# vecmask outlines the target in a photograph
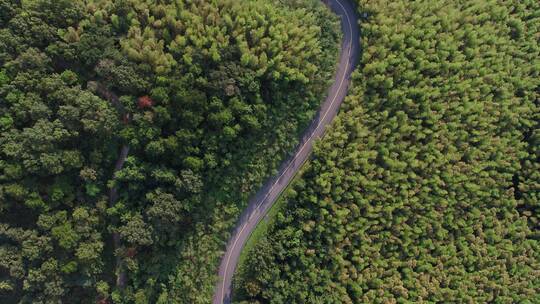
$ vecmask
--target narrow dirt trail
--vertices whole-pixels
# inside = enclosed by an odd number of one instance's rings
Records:
[[[116,255],[115,260],[116,276],[117,274],[116,282],[116,286],[122,290],[125,286],[127,277],[123,269],[123,263],[121,255]],[[123,145],[118,156],[112,176],[114,177],[117,171],[121,170],[126,160],[127,156],[129,152],[129,146]],[[110,189],[109,196],[109,206],[113,207],[116,202],[118,198],[118,194],[117,187],[115,186]],[[112,235],[114,252],[121,247],[121,243],[120,236],[118,232],[113,232]]]
[[[117,110],[120,114],[122,119],[127,118],[125,123],[130,123],[126,112],[117,95],[110,91],[104,85],[97,83],[97,93],[103,98],[110,102]],[[121,255],[116,255],[115,260],[116,287],[122,289],[126,286],[127,277],[123,268],[123,261]],[[114,179],[115,174],[122,169],[129,153],[129,146],[124,144],[121,148],[113,170],[112,177]],[[117,186],[113,186],[109,191],[109,207],[113,207],[118,198],[118,191]],[[116,252],[121,246],[120,236],[118,232],[112,232],[113,252]]]

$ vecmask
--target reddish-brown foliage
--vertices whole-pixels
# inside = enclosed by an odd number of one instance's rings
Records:
[[[139,97],[138,100],[138,107],[141,109],[152,107],[154,105],[154,101],[148,96],[144,95],[146,96]]]

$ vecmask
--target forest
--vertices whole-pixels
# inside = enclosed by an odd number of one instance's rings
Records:
[[[216,270],[229,233],[248,198],[296,145],[298,134],[306,127],[324,96],[336,66],[340,36],[338,19],[318,0],[255,0],[249,1],[159,0],[0,0],[0,303],[107,303],[209,303],[216,280]]]
[[[540,2],[532,0],[413,1],[357,0],[361,21],[362,59],[353,79],[352,88],[336,120],[324,138],[318,142],[303,175],[295,180],[283,197],[284,202],[268,231],[250,252],[236,279],[234,295],[240,303],[540,303],[540,110]]]

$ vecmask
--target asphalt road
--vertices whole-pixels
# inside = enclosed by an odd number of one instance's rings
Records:
[[[341,19],[341,24],[343,35],[339,65],[335,75],[335,81],[328,91],[328,95],[309,127],[304,133],[295,153],[281,165],[280,169],[275,177],[269,179],[263,186],[250,200],[229,240],[219,268],[219,277],[212,304],[226,304],[231,303],[232,279],[242,250],[248,238],[257,225],[263,218],[282,192],[287,186],[304,163],[308,158],[312,150],[313,141],[322,136],[326,127],[336,116],[340,106],[347,94],[351,74],[355,67],[360,52],[358,19],[355,6],[348,0],[323,0]]]

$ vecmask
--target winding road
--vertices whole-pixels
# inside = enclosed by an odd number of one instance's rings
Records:
[[[295,153],[281,165],[277,175],[265,182],[263,186],[250,200],[229,240],[219,268],[219,277],[212,304],[230,304],[232,299],[232,279],[242,250],[251,233],[262,219],[308,158],[312,150],[314,140],[321,137],[324,133],[326,127],[334,118],[337,114],[340,106],[347,94],[351,74],[354,69],[360,52],[358,20],[355,7],[350,0],[323,0],[341,19],[341,25],[343,33],[343,37],[338,68],[335,77],[335,81],[328,91],[328,95],[309,127],[304,133]]]

